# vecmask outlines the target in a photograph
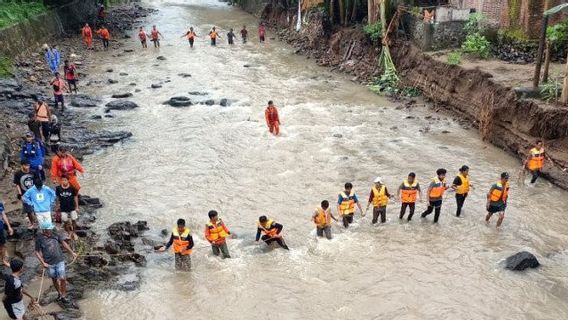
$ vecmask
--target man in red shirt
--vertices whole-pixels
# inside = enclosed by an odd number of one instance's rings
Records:
[[[153,25],[153,29],[151,31],[151,40],[154,44],[155,49],[160,47],[159,38],[162,37],[163,39],[163,35],[157,30],[156,25]]]
[[[263,43],[265,42],[265,35],[266,29],[265,31],[265,26],[261,23],[258,28],[258,33],[260,42]]]
[[[142,45],[142,48],[147,48],[147,40],[148,34],[145,32],[143,27],[140,27],[139,31],[138,36]]]
[[[60,77],[59,71],[55,73],[55,79],[51,80],[50,84],[53,88],[55,104],[54,109],[57,109],[59,103],[61,103],[61,111],[64,111],[64,97],[63,95],[66,88],[65,82]]]
[[[279,128],[280,122],[277,108],[276,107],[273,103],[273,101],[269,101],[267,107],[265,111],[265,116],[266,122],[270,132],[271,133],[275,135],[279,135]]]
[[[77,94],[77,82],[76,71],[76,67],[74,64],[70,64],[68,60],[64,60],[64,67],[65,81],[66,79],[68,85],[68,89],[70,93],[73,91]]]

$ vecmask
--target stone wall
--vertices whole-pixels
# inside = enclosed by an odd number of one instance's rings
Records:
[[[460,47],[465,38],[466,35],[463,28],[464,28],[465,21],[450,21],[431,24],[425,24],[422,20],[408,14],[403,17],[404,24],[407,32],[410,35],[411,39],[417,46],[426,51]]]

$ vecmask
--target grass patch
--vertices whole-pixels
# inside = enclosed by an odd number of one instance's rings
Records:
[[[0,55],[0,78],[7,78],[12,76],[13,68],[13,62],[10,58]]]
[[[34,0],[5,0],[0,2],[0,29],[26,20],[31,17],[38,15],[47,11],[46,7],[42,1]]]

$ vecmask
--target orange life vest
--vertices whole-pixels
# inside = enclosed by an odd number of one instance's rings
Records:
[[[387,205],[388,203],[388,198],[386,195],[386,186],[382,185],[379,191],[375,185],[372,187],[373,197],[372,202],[374,207],[383,207]]]
[[[445,179],[441,180],[437,177],[433,179],[432,180],[433,184],[429,194],[430,201],[432,201],[441,200],[445,192],[446,188],[446,183]]]
[[[103,28],[99,30],[98,33],[101,37],[101,38],[105,40],[109,40],[110,38],[110,33],[107,28]]]
[[[530,158],[527,165],[529,170],[541,170],[544,166],[545,155],[544,148],[536,149],[538,148],[532,148],[530,151]]]
[[[470,189],[470,185],[469,174],[467,177],[460,173],[457,177],[461,180],[461,185],[457,186],[456,190],[456,194],[458,194],[462,195],[468,193]]]
[[[316,208],[317,214],[314,218],[314,220],[315,224],[319,227],[323,227],[327,226],[331,224],[331,219],[330,215],[329,208],[326,210],[321,209],[323,208]]]
[[[509,187],[509,182],[506,183],[504,187],[500,180],[493,187],[490,196],[490,201],[496,203],[494,202],[498,202],[503,201],[501,202],[506,203],[508,197]]]
[[[274,221],[271,219],[270,219],[265,223],[264,227],[260,222],[257,222],[258,229],[259,228],[260,228],[264,234],[271,238],[277,235],[279,230],[273,227]]]
[[[218,35],[216,31],[211,31],[210,34],[209,33],[211,39],[216,39]]]
[[[401,189],[401,199],[402,203],[415,203],[417,199],[418,191],[418,181],[415,179],[411,185],[407,180],[404,180]]]
[[[156,30],[152,30],[151,33],[152,40],[158,40],[159,34],[160,33]]]
[[[48,108],[49,108],[46,104],[42,103],[36,107],[36,115],[37,119],[41,122],[47,122],[50,120],[48,114]]]
[[[194,33],[196,32],[189,31],[187,34],[187,38],[190,39],[194,39],[196,34]]]
[[[141,41],[145,41],[147,38],[146,32],[142,31],[140,31],[139,34],[138,34]]]
[[[190,255],[192,252],[192,250],[187,248],[190,244],[188,240],[187,239],[190,234],[190,232],[189,228],[185,228],[185,229],[181,235],[180,234],[176,226],[172,231],[172,234],[174,238],[173,241],[173,249],[174,253],[184,255]]]
[[[225,230],[225,227],[221,219],[218,219],[214,225],[210,220],[207,224],[205,229],[209,231],[209,235],[206,234],[207,240],[208,240],[215,243],[223,243],[228,236],[228,234]]]
[[[343,199],[339,206],[340,211],[340,215],[349,215],[354,213],[355,211],[355,202],[354,198],[355,194],[352,190],[348,196],[344,191],[340,195]]]
[[[83,27],[82,32],[82,36],[87,38],[91,38],[92,36],[92,31],[90,27]]]

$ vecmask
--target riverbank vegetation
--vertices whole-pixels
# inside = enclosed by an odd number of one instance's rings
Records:
[[[0,56],[0,78],[7,78],[11,76],[13,71],[13,61],[9,58],[5,56],[1,55]]]
[[[0,29],[23,21],[47,11],[47,8],[41,0],[4,0],[0,2]]]

